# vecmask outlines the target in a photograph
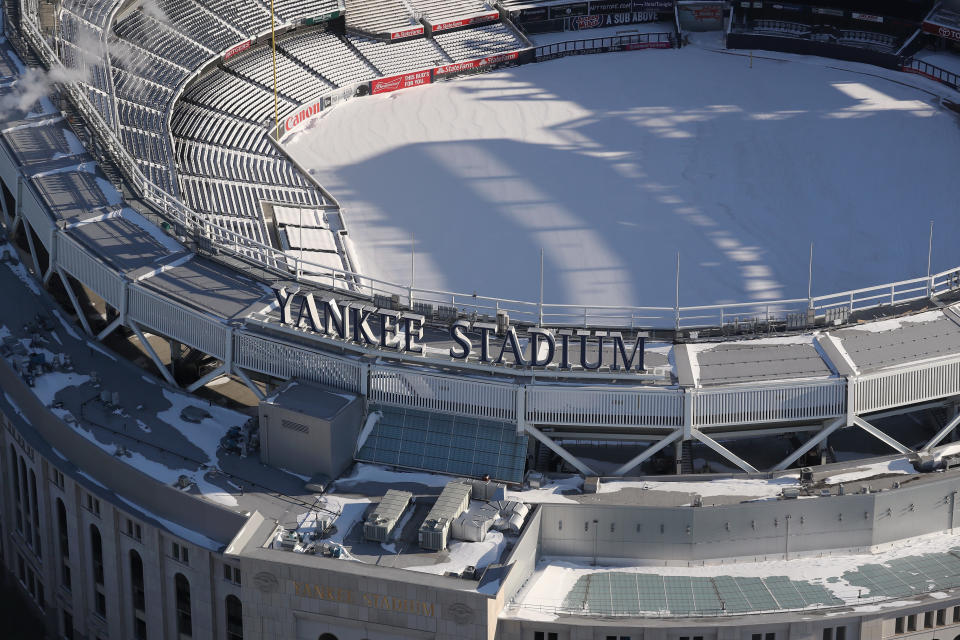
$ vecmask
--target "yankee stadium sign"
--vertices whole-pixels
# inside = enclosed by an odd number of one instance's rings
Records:
[[[522,336],[514,326],[508,324],[499,331],[496,323],[458,319],[447,326],[434,340],[443,340],[449,357],[456,360],[541,368],[553,365],[562,370],[577,368],[596,370],[607,365],[613,371],[644,371],[645,338],[639,334],[630,342],[618,331],[556,330],[540,327],[528,327]],[[377,308],[360,301],[339,302],[331,295],[291,292],[280,286],[273,289],[278,307],[281,324],[341,341],[413,355],[424,355],[430,345],[424,342],[425,316],[416,313]],[[430,349],[442,353],[442,349]]]

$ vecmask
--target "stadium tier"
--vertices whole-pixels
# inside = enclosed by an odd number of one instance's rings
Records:
[[[489,55],[519,50],[525,45],[512,30],[500,23],[495,23],[468,29],[437,34],[434,39],[441,48],[455,61],[470,60]]]
[[[392,33],[398,34],[415,35],[422,34],[422,29],[410,9],[410,5],[403,0],[346,0],[347,27],[365,33],[383,36],[389,38]]]
[[[478,14],[495,12],[491,4],[483,0],[412,0],[411,4],[418,13],[435,26],[439,23],[459,18],[467,18]]]
[[[394,75],[413,69],[423,69],[438,66],[444,63],[452,61],[450,57],[437,43],[435,39],[418,38],[390,44],[380,41],[351,35],[350,40],[367,60],[377,68],[382,75]]]

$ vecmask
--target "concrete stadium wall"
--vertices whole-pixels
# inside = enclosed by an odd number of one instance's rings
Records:
[[[546,504],[542,506],[541,554],[560,556],[647,559],[682,562],[729,558],[751,558],[861,549],[910,537],[950,530],[958,520],[956,495],[960,485],[960,480],[954,478],[875,493],[840,496],[807,500],[769,500],[722,506],[666,508],[623,505]]]
[[[795,38],[747,33],[728,33],[726,39],[727,49],[740,49],[763,50],[825,57],[847,61],[864,63],[891,69],[900,69],[902,60],[899,56],[862,48]]]
[[[511,600],[535,570],[540,540],[540,532],[543,512],[542,507],[535,507],[529,518],[525,529],[517,543],[504,563],[512,566],[498,593],[498,597],[502,597],[506,601]]]

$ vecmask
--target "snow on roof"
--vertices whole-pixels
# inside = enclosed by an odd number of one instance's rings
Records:
[[[867,479],[886,474],[915,474],[916,471],[911,462],[907,461],[905,457],[897,459],[869,464],[857,467],[853,470],[833,475],[823,479],[823,482],[827,484],[837,484],[841,483]]]
[[[679,482],[644,480],[602,480],[597,493],[613,493],[627,488],[696,494],[703,497],[726,496],[740,496],[754,498],[774,498],[780,496],[784,488],[799,488],[799,474],[790,474],[768,479],[727,478],[703,481],[685,481]]]
[[[907,315],[896,318],[862,323],[850,328],[853,330],[877,333],[895,330],[900,328],[904,323],[913,324],[919,324],[941,320],[944,316],[943,312],[939,310],[934,310],[921,313]]]
[[[592,566],[589,561],[581,562],[563,558],[545,557],[539,561],[533,575],[515,598],[513,606],[504,611],[503,616],[543,620],[553,619],[581,577],[608,573],[625,574],[646,574],[665,577],[672,576],[695,578],[744,577],[765,579],[787,576],[794,581],[804,581],[812,585],[822,587],[845,605],[875,606],[892,600],[891,596],[877,593],[859,583],[860,569],[866,565],[886,565],[904,559],[904,540],[877,547],[877,552],[861,554],[847,553],[823,554],[816,557],[801,557],[793,559],[750,562],[713,563],[697,566],[663,566],[662,561],[652,561],[648,564],[635,564]],[[957,543],[955,536],[945,532],[909,539],[911,557],[929,554],[949,555]],[[941,592],[944,587],[929,583],[928,592]],[[826,607],[820,603],[806,608]],[[960,586],[960,575],[954,581]]]

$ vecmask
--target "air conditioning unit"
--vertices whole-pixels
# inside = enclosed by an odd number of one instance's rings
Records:
[[[501,336],[505,334],[510,324],[510,319],[508,313],[503,310],[498,310],[496,316],[496,333]]]

